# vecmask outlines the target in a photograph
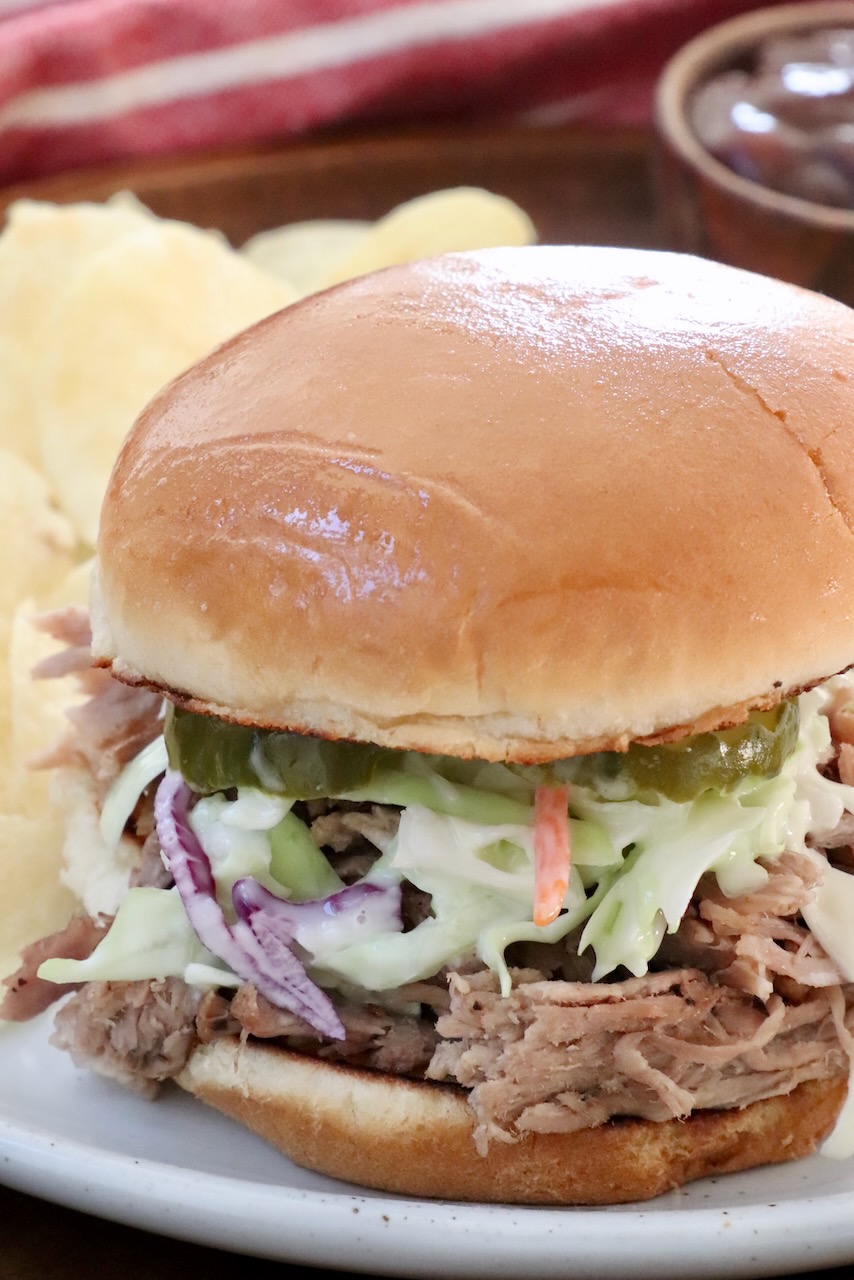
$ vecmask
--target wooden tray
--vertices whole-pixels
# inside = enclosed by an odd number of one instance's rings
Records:
[[[61,202],[104,198],[119,190],[132,190],[157,214],[221,228],[237,246],[257,231],[302,219],[326,217],[374,219],[413,195],[460,184],[482,186],[516,200],[533,218],[542,241],[667,247],[654,204],[650,135],[642,131],[510,127],[375,134],[340,134],[274,146],[136,163],[102,170],[76,172],[0,191],[0,215],[13,199],[23,196]]]

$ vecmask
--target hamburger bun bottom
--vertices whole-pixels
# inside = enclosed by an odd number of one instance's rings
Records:
[[[406,1080],[311,1058],[261,1043],[228,1038],[197,1048],[178,1080],[182,1088],[259,1135],[300,1166],[365,1187],[426,1198],[516,1204],[603,1205],[647,1200],[696,1179],[797,1159],[810,1153],[831,1129],[846,1096],[846,1078],[805,1082],[788,1094],[761,1100],[742,1109],[698,1112],[687,1119],[656,1123],[628,1118],[569,1134],[534,1134],[510,1144],[491,1142],[486,1158],[477,1153],[473,1138],[474,1122],[463,1090],[451,1086]]]

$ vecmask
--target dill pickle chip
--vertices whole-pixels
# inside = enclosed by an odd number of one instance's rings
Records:
[[[384,750],[369,744],[327,740],[299,734],[235,724],[172,707],[167,717],[165,731],[170,766],[178,770],[192,787],[206,794],[241,786],[259,787],[298,799],[322,798],[357,789],[371,779]]]
[[[746,777],[769,777],[777,774],[796,745],[799,728],[799,712],[797,701],[788,701],[769,711],[754,711],[743,724],[719,731],[697,734],[675,742],[646,746],[635,742],[625,753],[605,752],[554,762],[549,768],[555,777],[589,787],[610,799],[627,799],[644,792],[655,792],[675,801],[688,802],[709,789],[729,791]]]
[[[702,733],[677,742],[645,747],[634,743],[627,753],[626,769],[638,788],[655,790],[676,801],[689,801],[707,789],[728,791],[746,777],[769,777],[777,774],[795,747],[799,728],[798,704],[790,700],[769,711],[754,711],[745,723],[721,731]]]
[[[660,742],[655,747],[633,742],[628,751],[599,751],[591,755],[576,755],[538,768],[538,781],[556,780],[590,788],[610,800],[628,800],[645,792],[653,792],[684,803],[709,790],[729,791],[746,777],[774,777],[794,750],[801,724],[797,701],[788,701],[766,712],[752,712],[745,722],[716,732],[698,733],[675,742]]]

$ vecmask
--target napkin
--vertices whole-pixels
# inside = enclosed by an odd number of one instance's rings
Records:
[[[666,58],[683,42],[712,23],[759,5],[745,0],[52,0],[0,0],[0,185],[50,173],[134,158],[276,141],[339,125],[378,126],[518,120],[546,124],[576,120],[584,124],[642,123],[649,119],[652,85]]]

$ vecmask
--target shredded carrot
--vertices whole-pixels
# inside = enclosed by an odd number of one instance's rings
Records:
[[[535,794],[534,825],[535,885],[533,922],[540,927],[550,923],[559,915],[569,884],[570,862],[570,833],[568,807],[569,789],[567,785],[538,787]]]

